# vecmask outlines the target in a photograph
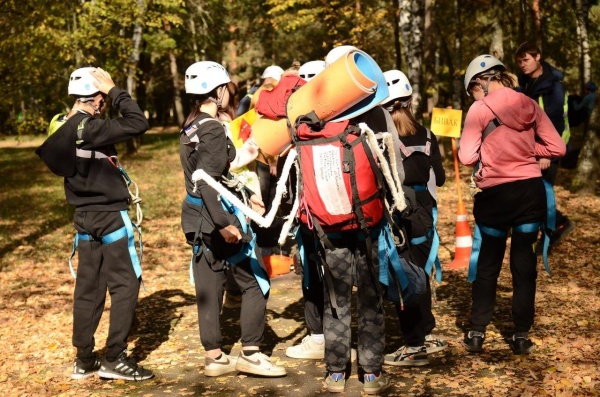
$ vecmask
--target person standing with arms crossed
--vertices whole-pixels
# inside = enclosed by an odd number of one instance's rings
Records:
[[[520,45],[515,54],[517,62],[521,71],[518,75],[519,91],[538,102],[547,115],[567,146],[569,145],[570,135],[566,106],[567,100],[562,82],[564,74],[542,59],[541,49],[533,42],[529,41]],[[556,230],[550,235],[550,247],[556,245],[570,232],[574,229],[575,223],[560,211],[557,205],[556,216]],[[558,159],[553,160],[541,157],[539,161],[543,178],[554,186],[559,165]]]

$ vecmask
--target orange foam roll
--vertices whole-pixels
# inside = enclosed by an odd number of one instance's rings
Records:
[[[298,117],[314,111],[321,120],[331,120],[362,100],[375,93],[380,72],[367,54],[359,50],[354,50],[341,57],[291,95],[287,104],[287,117],[293,124]]]

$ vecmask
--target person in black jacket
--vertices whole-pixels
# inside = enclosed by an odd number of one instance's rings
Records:
[[[183,170],[187,195],[182,204],[181,224],[187,243],[193,247],[192,268],[197,300],[198,317],[201,342],[206,352],[204,374],[213,377],[236,371],[269,377],[286,376],[285,367],[272,364],[270,358],[260,351],[266,320],[266,305],[270,288],[269,281],[261,256],[257,254],[254,234],[248,225],[248,221],[241,212],[205,180],[193,178],[196,171],[202,170],[218,183],[224,182],[222,177],[228,177],[230,162],[235,159],[236,150],[221,121],[216,119],[219,112],[227,111],[230,101],[230,93],[226,86],[231,82],[227,71],[220,64],[210,61],[193,63],[186,71],[185,89],[192,102],[191,111],[183,125],[180,135],[180,159]],[[242,347],[238,357],[234,357],[222,351],[222,338],[220,322],[227,272],[231,273],[242,294],[240,322]],[[253,193],[243,188],[252,203],[259,206],[265,206]]]
[[[133,227],[127,211],[131,198],[124,172],[118,162],[115,144],[143,134],[149,127],[143,112],[127,92],[116,87],[108,73],[100,68],[80,68],[71,73],[68,94],[76,99],[73,107],[57,130],[37,151],[52,171],[64,177],[64,188],[68,204],[75,206],[74,224],[77,231],[76,244],[79,257],[74,294],[73,333],[72,342],[77,351],[73,366],[72,379],[85,379],[97,372],[99,376],[105,378],[131,380],[144,380],[153,377],[152,371],[143,368],[126,355],[128,337],[133,320],[141,281],[141,267],[134,243]],[[95,343],[94,335],[103,312],[107,288],[111,296],[110,320],[105,357],[101,359],[94,351]],[[105,110],[108,98],[123,117],[118,119],[105,119],[97,117]]]
[[[570,131],[567,113],[565,91],[562,81],[564,76],[562,72],[558,70],[542,59],[541,49],[533,42],[529,41],[520,45],[515,54],[516,59],[521,71],[518,75],[519,91],[538,102],[547,115],[567,146],[568,151],[570,148]],[[550,235],[550,246],[557,244],[569,233],[574,229],[575,223],[560,211],[557,204],[556,215],[556,230]],[[555,184],[560,159],[551,159],[540,158],[539,162],[542,170],[542,177],[551,184]]]

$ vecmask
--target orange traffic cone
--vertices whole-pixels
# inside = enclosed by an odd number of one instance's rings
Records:
[[[470,227],[467,218],[466,211],[463,205],[462,211],[459,210],[457,216],[455,251],[454,260],[445,267],[451,270],[456,270],[468,268],[473,242]]]
[[[454,260],[445,267],[451,270],[457,270],[467,268],[468,269],[473,242],[470,227],[468,222],[466,209],[462,199],[462,195],[460,187],[459,173],[455,139],[452,137],[452,145],[454,160],[458,198],[457,213],[456,234],[455,251]]]

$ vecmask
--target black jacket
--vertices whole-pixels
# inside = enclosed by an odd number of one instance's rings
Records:
[[[130,196],[125,182],[121,173],[114,163],[105,158],[94,158],[78,157],[76,149],[100,153],[110,156],[117,156],[115,144],[142,134],[148,129],[149,125],[141,109],[126,91],[113,87],[108,94],[112,101],[112,106],[120,112],[123,117],[116,119],[107,119],[97,118],[86,113],[77,113],[70,118],[36,151],[53,172],[56,164],[63,170],[65,194],[68,203],[76,207],[76,211],[118,211],[127,209]],[[78,124],[87,118],[79,140],[77,134]]]
[[[553,67],[545,61],[542,61],[543,73],[538,78],[534,79],[522,73],[518,74],[519,86],[519,91],[538,102],[540,97],[542,98],[543,106],[545,112],[548,116],[556,129],[561,135],[565,129],[564,111],[565,91],[562,82],[564,76],[562,72]]]

